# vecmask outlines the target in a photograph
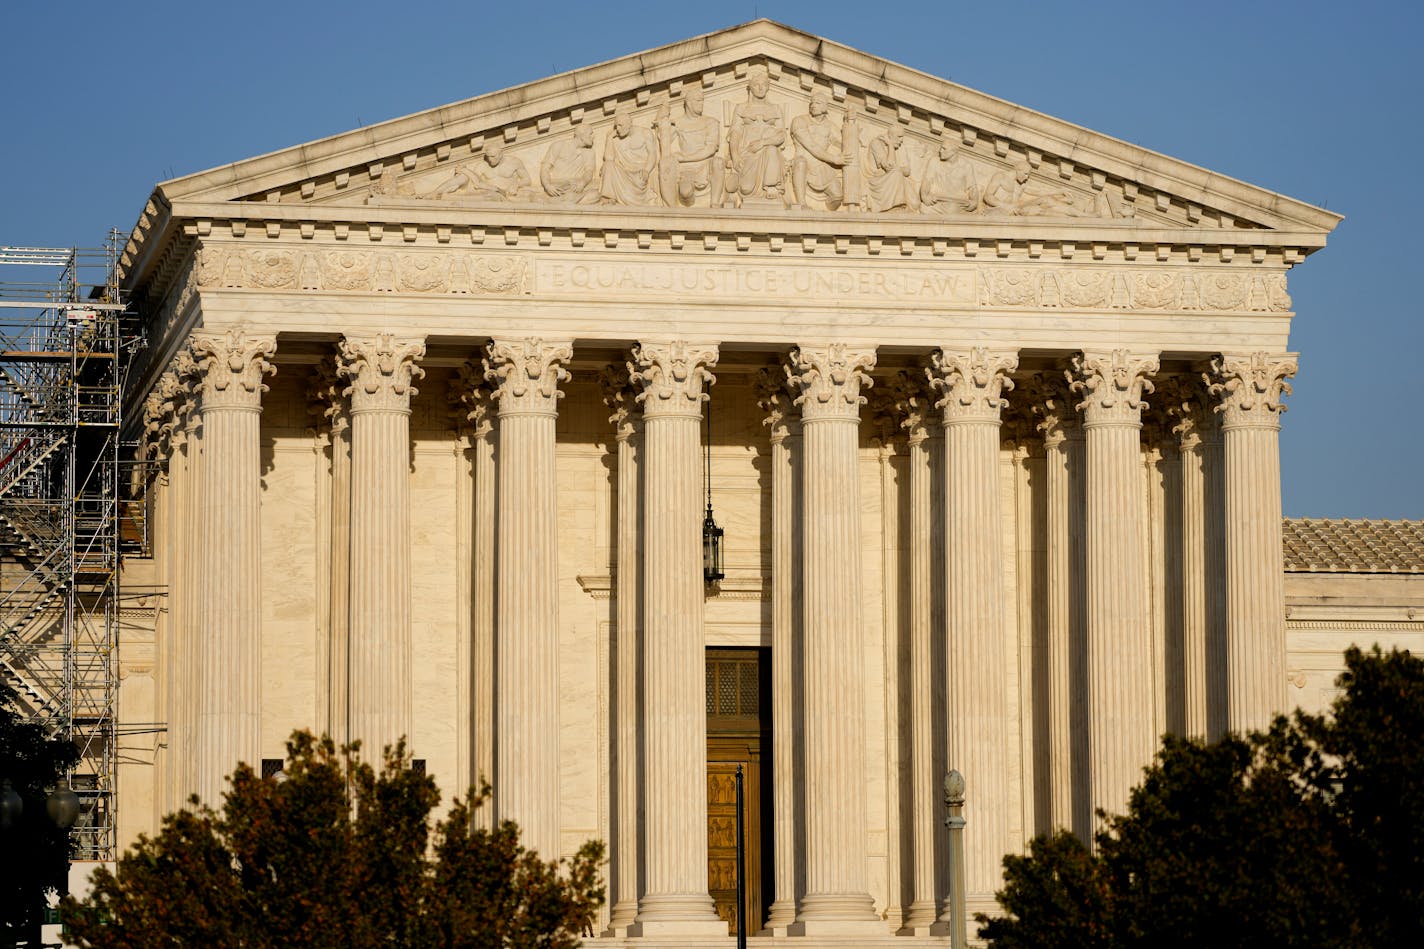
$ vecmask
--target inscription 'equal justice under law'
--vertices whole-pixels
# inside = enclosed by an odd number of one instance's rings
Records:
[[[576,291],[606,289],[676,292],[702,291],[738,295],[783,295],[789,297],[807,294],[853,295],[894,299],[919,297],[966,304],[976,303],[976,280],[972,269],[935,269],[877,270],[846,268],[818,269],[783,267],[755,267],[745,268],[672,265],[579,264],[549,263],[538,266],[537,286],[540,292]]]

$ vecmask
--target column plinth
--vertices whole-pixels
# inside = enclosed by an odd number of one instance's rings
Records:
[[[707,814],[704,598],[701,539],[701,406],[717,360],[716,346],[680,341],[657,341],[635,346],[629,368],[643,411],[644,486],[643,591],[644,667],[645,875],[642,898],[630,934],[645,937],[683,935],[726,936],[728,926],[717,916],[707,885]]]
[[[348,640],[348,718],[351,738],[361,740],[369,755],[378,756],[384,747],[410,735],[412,719],[411,605],[410,601],[409,420],[413,381],[424,374],[416,363],[425,353],[424,341],[379,334],[367,337],[346,337],[340,344],[339,372],[348,382],[351,452],[350,485]]]
[[[1225,355],[1213,361],[1208,380],[1220,414],[1224,460],[1225,507],[1227,727],[1237,731],[1266,728],[1274,715],[1286,709],[1285,632],[1279,450],[1279,415],[1285,408],[1280,399],[1291,391],[1287,379],[1296,372],[1296,357],[1256,353],[1248,355]]]
[[[790,354],[790,381],[801,411],[804,464],[803,492],[804,614],[803,670],[806,806],[806,888],[791,933],[799,935],[884,935],[886,925],[875,914],[866,879],[866,819],[863,788],[865,765],[864,651],[861,596],[859,454],[859,407],[875,361],[875,351],[836,344],[801,348]]]
[[[1120,350],[1109,353],[1088,353],[1075,357],[1071,378],[1073,389],[1081,395],[1086,447],[1086,491],[1085,504],[1087,701],[1089,722],[1089,797],[1092,808],[1122,814],[1130,791],[1156,750],[1152,710],[1152,631],[1145,559],[1146,498],[1142,486],[1141,421],[1142,395],[1153,391],[1149,376],[1157,372],[1157,359]]]
[[[188,632],[196,641],[198,687],[195,702],[196,793],[209,805],[220,806],[225,780],[239,762],[260,764],[261,658],[260,412],[263,376],[275,371],[268,360],[276,350],[275,337],[246,335],[240,328],[220,334],[194,334],[189,345],[200,375],[199,409],[205,463],[200,466],[201,517],[189,524],[188,530],[201,533],[196,544],[196,595]]]
[[[485,367],[498,404],[495,628],[496,648],[495,693],[496,735],[494,788],[495,818],[516,820],[521,826],[524,844],[548,861],[560,857],[560,742],[558,638],[557,502],[555,430],[560,383],[570,378],[563,366],[573,355],[569,341],[495,339],[489,344]]]
[[[1014,388],[1009,376],[1017,367],[1017,353],[976,348],[964,351],[943,350],[934,357],[930,381],[944,396],[936,405],[943,411],[944,446],[945,538],[950,546],[945,555],[945,617],[948,767],[960,771],[976,790],[965,802],[965,817],[973,831],[964,862],[967,913],[995,911],[994,893],[1001,881],[1001,857],[1015,847],[1008,834],[1013,797],[1009,784],[1011,710],[1005,702],[1011,675],[1004,605],[1005,587],[999,463],[1002,393]],[[950,907],[947,899],[941,911],[941,923],[950,923]]]

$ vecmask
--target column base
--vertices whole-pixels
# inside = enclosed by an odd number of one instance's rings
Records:
[[[852,937],[869,938],[890,936],[891,932],[885,922],[877,917],[868,919],[816,918],[799,920],[787,928],[787,935],[798,937]]]
[[[777,900],[770,907],[766,923],[757,935],[783,937],[788,934],[788,927],[795,922],[795,906],[793,900]]]
[[[927,903],[923,902],[912,903],[902,923],[896,931],[896,935],[909,936],[924,936],[945,934],[934,929],[938,923],[936,910],[936,906],[932,901]]]
[[[709,920],[673,919],[636,921],[626,929],[626,935],[631,938],[657,938],[678,937],[725,938],[730,935],[728,923],[719,918]]]
[[[628,931],[635,921],[637,913],[636,901],[623,900],[616,904],[611,911],[609,921],[604,932],[607,936],[622,937],[628,935]]]

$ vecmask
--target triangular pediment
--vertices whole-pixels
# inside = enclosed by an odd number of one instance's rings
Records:
[[[759,21],[162,183],[156,193],[157,205],[233,203],[309,207],[314,215],[345,207],[441,209],[465,217],[496,206],[503,214],[629,207],[654,216],[704,213],[773,216],[848,214],[1041,224],[1056,219],[1117,229],[1290,231],[1298,247],[1320,246],[1341,216],[773,22]],[[818,148],[840,155],[842,165],[812,156]]]

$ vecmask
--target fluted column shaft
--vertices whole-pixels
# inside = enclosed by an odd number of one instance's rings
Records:
[[[635,401],[637,392],[626,366],[609,366],[600,380],[616,438],[616,537],[615,600],[616,614],[612,655],[614,666],[614,693],[610,707],[613,720],[612,774],[613,806],[610,863],[611,906],[608,930],[615,935],[625,935],[637,916],[639,888],[639,736],[638,705],[640,665],[641,505],[638,438],[642,423]]]
[[[548,860],[560,856],[560,724],[556,451],[555,434],[560,383],[569,377],[562,367],[573,355],[568,341],[494,339],[489,347],[485,366],[498,403],[496,610],[496,682],[495,817],[519,822],[525,844]]]
[[[866,934],[885,931],[875,915],[866,880],[866,818],[863,785],[865,730],[859,463],[859,405],[864,401],[860,393],[876,358],[873,350],[834,345],[801,348],[791,354],[791,382],[801,409],[804,461],[803,554],[805,615],[802,676],[804,701],[806,809],[806,890],[793,931],[802,934]]]
[[[1213,741],[1228,729],[1228,633],[1226,565],[1225,480],[1222,434],[1219,424],[1207,427],[1201,444],[1205,525],[1204,529],[1206,604],[1205,674],[1206,678],[1206,735]]]
[[[470,565],[469,586],[470,596],[469,741],[468,748],[470,776],[474,782],[493,781],[495,774],[494,751],[495,707],[495,610],[494,603],[495,577],[494,555],[496,486],[494,434],[495,397],[486,379],[482,361],[471,360],[460,364],[449,395],[458,433],[468,439],[470,462]],[[483,808],[474,816],[478,825],[489,830],[493,825],[492,808]]]
[[[717,918],[707,885],[707,829],[704,595],[701,542],[701,404],[718,356],[715,346],[675,341],[645,341],[635,349],[629,367],[643,407],[644,471],[643,609],[644,639],[644,733],[646,877],[634,933],[644,936],[683,934],[726,935],[726,925]]]
[[[1198,412],[1184,412],[1174,429],[1179,437],[1181,508],[1181,605],[1183,724],[1185,735],[1203,737],[1207,734],[1207,634],[1209,610],[1207,576],[1207,544],[1206,475],[1201,426],[1204,420]]]
[[[791,418],[791,397],[781,370],[761,370],[757,384],[758,403],[765,413],[763,422],[769,429],[771,487],[772,701],[772,764],[774,880],[775,900],[769,908],[765,929],[783,936],[796,917],[796,749],[800,739],[795,720],[795,617],[800,598],[795,557],[793,436],[799,432],[799,422]]]
[[[318,569],[324,571],[318,588],[326,597],[319,614],[318,628],[325,638],[319,645],[319,719],[321,729],[342,743],[350,740],[348,696],[349,680],[348,624],[350,596],[350,559],[351,461],[350,422],[345,380],[339,377],[337,360],[322,360],[309,385],[309,413],[316,416],[316,445],[329,454],[329,464],[318,477],[319,507],[325,514],[325,521],[318,517],[318,528],[324,527],[330,544],[319,546]]]
[[[1070,829],[1086,837],[1091,827],[1079,823],[1074,804],[1079,792],[1075,766],[1074,722],[1083,723],[1084,710],[1074,708],[1084,700],[1081,689],[1074,690],[1074,646],[1081,646],[1081,554],[1076,548],[1082,537],[1081,491],[1083,436],[1066,388],[1061,377],[1043,393],[1042,405],[1036,406],[1045,449],[1045,517],[1046,547],[1044,589],[1046,631],[1049,815],[1053,827]]]
[[[190,632],[199,637],[196,748],[197,760],[196,791],[207,804],[220,805],[226,777],[240,761],[255,765],[260,762],[261,656],[260,412],[263,375],[273,370],[267,359],[275,352],[275,338],[233,330],[223,334],[194,334],[189,346],[201,372],[200,412],[205,463],[201,467],[201,516],[189,529],[202,529],[195,553],[200,569]]]
[[[351,449],[350,492],[350,555],[348,625],[348,710],[351,738],[361,740],[372,755],[410,733],[412,722],[411,597],[409,482],[409,418],[414,379],[424,374],[415,363],[424,355],[424,341],[380,334],[369,337],[346,337],[341,344],[339,372],[349,381]]]
[[[1093,807],[1122,814],[1130,791],[1154,753],[1152,631],[1144,554],[1146,500],[1142,485],[1141,426],[1142,393],[1152,391],[1148,376],[1157,370],[1157,359],[1118,351],[1090,354],[1075,358],[1074,388],[1085,396],[1082,403],[1086,444],[1086,637],[1088,673],[1090,801]]]
[[[1219,400],[1225,469],[1225,539],[1227,618],[1227,727],[1239,731],[1266,728],[1273,716],[1286,708],[1285,635],[1279,451],[1279,415],[1284,409],[1280,398],[1291,391],[1286,379],[1296,371],[1295,357],[1258,354],[1223,357],[1213,362],[1211,390]]]
[[[1014,712],[1007,703],[1011,664],[1009,635],[1006,628],[1002,513],[999,458],[1002,394],[1014,386],[1008,375],[1018,367],[1016,353],[979,348],[963,351],[945,350],[935,355],[931,381],[941,390],[945,447],[944,471],[946,558],[945,578],[948,766],[961,772],[975,792],[966,800],[964,817],[974,830],[964,860],[967,911],[991,911],[1001,876],[1000,860],[1014,846],[1009,838],[1010,810],[1015,806],[1010,784],[1010,721]],[[946,899],[942,918],[948,923],[950,907]]]

